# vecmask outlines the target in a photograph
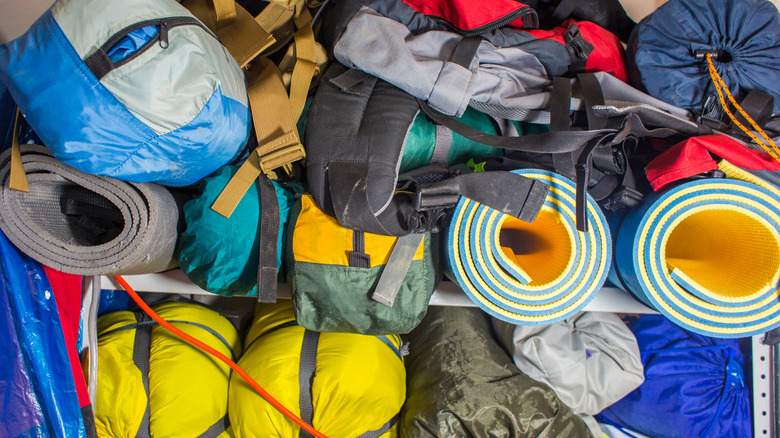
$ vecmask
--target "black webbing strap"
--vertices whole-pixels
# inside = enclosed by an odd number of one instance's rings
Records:
[[[507,172],[485,172],[462,174],[436,182],[424,184],[407,196],[403,194],[396,195],[382,213],[375,216],[369,204],[366,192],[359,190],[360,182],[367,180],[368,163],[354,163],[332,162],[328,165],[332,174],[338,174],[340,178],[332,178],[329,185],[336,218],[342,226],[352,229],[359,229],[376,234],[400,236],[415,232],[431,231],[425,224],[418,226],[412,222],[418,221],[427,212],[454,208],[461,195],[529,223],[533,221],[544,203],[549,187],[544,183],[519,175]],[[410,221],[403,225],[398,218],[405,218]],[[347,197],[338,194],[353,194]]]
[[[557,7],[556,7],[551,15],[549,22],[557,23],[561,23],[567,19],[572,18],[571,16],[577,4],[577,0],[561,0]]]
[[[576,200],[575,204],[577,229],[582,232],[588,232],[587,205],[588,184],[590,177],[590,172],[592,164],[591,155],[596,148],[603,145],[607,136],[611,140],[613,136],[607,135],[590,141],[581,152],[576,164]],[[595,106],[604,105],[604,98],[600,83],[593,73],[577,75],[586,109],[589,130],[597,130],[603,128],[606,120],[595,115],[593,108]]]
[[[468,68],[470,65],[482,41],[482,37],[465,37],[459,41],[450,57],[449,62]]]
[[[551,99],[550,122],[550,127],[552,131],[557,132],[571,131],[571,121],[570,110],[572,91],[571,81],[569,78],[557,77],[553,77],[553,89]],[[574,152],[552,153],[553,168],[556,172],[568,178],[573,179],[576,177],[574,171],[575,163]]]
[[[357,438],[377,438],[379,437],[391,429],[398,421],[400,417],[400,412],[399,412],[378,429],[372,431],[368,431],[358,436]]]
[[[594,106],[603,106],[605,103],[601,86],[596,76],[590,72],[577,75],[581,88],[582,96],[585,104],[589,130],[602,129],[605,125],[605,120],[601,117],[596,116],[593,109]]]
[[[270,179],[262,173],[259,177],[259,190],[261,213],[259,224],[259,255],[257,275],[257,301],[261,303],[275,303],[277,296],[277,262],[278,240],[280,229],[280,213],[275,189]]]
[[[92,404],[89,404],[81,408],[81,412],[84,423],[87,438],[98,438],[96,430],[95,419]]]
[[[609,133],[615,133],[616,129],[605,129],[577,131],[549,132],[533,135],[518,137],[508,137],[484,133],[462,122],[451,116],[446,115],[430,107],[426,102],[419,100],[420,105],[425,114],[435,122],[448,127],[460,135],[468,139],[486,145],[516,151],[520,151],[532,153],[554,153],[573,152],[578,150],[585,144],[591,140]]]
[[[149,380],[151,337],[152,325],[142,323],[152,319],[144,312],[135,312],[136,319],[139,324],[136,328],[133,347],[133,361],[135,365],[140,371],[143,385],[146,396],[146,405],[140,426],[136,434],[136,438],[151,438],[150,427],[150,403]]]
[[[85,59],[84,62],[87,67],[95,76],[98,81],[114,68],[114,64],[113,63],[105,51],[101,48],[100,48]]]
[[[774,96],[759,90],[751,90],[742,101],[740,105],[745,112],[761,127],[765,126],[772,116],[774,105]],[[738,112],[734,115],[742,124],[747,126],[750,123]]]
[[[371,259],[369,254],[365,253],[365,232],[358,230],[353,230],[352,249],[348,254],[348,262],[350,267],[367,268],[371,268]]]
[[[319,337],[320,333],[306,329],[303,338],[299,366],[299,402],[300,418],[308,424],[312,426],[313,414],[312,380],[315,374]],[[299,438],[313,438],[313,435],[301,428]]]
[[[553,86],[551,98],[550,117],[550,127],[552,131],[571,131],[571,125],[570,109],[572,92],[571,79],[562,77],[553,77]]]
[[[230,425],[230,420],[227,414],[219,419],[204,432],[196,438],[216,438],[226,430],[227,430]]]

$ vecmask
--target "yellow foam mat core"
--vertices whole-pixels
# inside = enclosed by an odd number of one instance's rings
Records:
[[[681,220],[669,234],[663,248],[665,261],[670,271],[676,270],[682,277],[717,295],[727,298],[741,298],[751,295],[777,283],[780,273],[780,242],[777,235],[765,224],[745,213],[724,208],[696,212]]]
[[[565,272],[572,258],[574,243],[570,234],[557,211],[545,206],[540,212],[533,224],[528,223],[512,217],[507,218],[502,224],[499,237],[500,246],[508,258],[514,261],[519,270],[526,272],[531,279],[529,286],[543,285],[554,281]]]

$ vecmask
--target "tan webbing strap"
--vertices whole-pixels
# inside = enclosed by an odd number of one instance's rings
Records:
[[[288,44],[293,37],[295,30],[293,19],[295,12],[295,7],[288,7],[275,2],[271,2],[255,18],[261,27],[275,37],[276,43],[273,47],[269,48],[268,53],[272,53]]]
[[[9,180],[9,188],[16,191],[25,192],[25,193],[29,191],[27,178],[23,167],[18,135],[20,112],[17,108],[13,128],[12,139],[11,166]]]
[[[278,69],[271,61],[261,57],[246,73],[248,84],[248,94],[255,131],[259,145],[230,181],[211,207],[214,211],[228,218],[255,180],[262,172],[272,179],[277,177],[275,169],[282,167],[290,174],[292,170],[291,164],[305,157],[304,150],[299,138],[295,120],[290,109],[290,103]]]
[[[310,13],[304,4],[301,10],[296,15],[295,20],[298,30],[295,35],[295,51],[296,61],[293,71],[290,86],[290,104],[295,121],[299,118],[303,110],[313,76],[318,73],[318,66],[316,61],[315,40],[313,31],[311,26],[312,18]]]
[[[235,20],[237,12],[237,5],[234,0],[212,0],[217,23],[217,28],[219,29],[231,24]]]
[[[225,11],[228,7],[224,5],[228,0],[183,0],[182,4],[197,18],[201,21],[215,33],[242,69],[253,59],[273,44],[275,40],[245,9],[231,0],[232,6],[232,12]]]
[[[257,22],[254,17],[239,5],[236,4],[236,18],[232,25],[218,30],[217,35],[228,50],[242,69],[252,60],[276,42],[275,38]]]

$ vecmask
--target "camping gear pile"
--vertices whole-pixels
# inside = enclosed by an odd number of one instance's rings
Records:
[[[780,94],[780,13],[765,0],[671,0],[636,25],[616,0],[571,1],[311,0],[234,1],[228,0],[58,0],[22,37],[0,46],[0,218],[3,292],[9,311],[0,315],[14,334],[1,344],[19,373],[0,374],[9,389],[3,400],[24,399],[24,407],[9,413],[0,431],[12,436],[41,433],[87,436],[440,436],[502,434],[510,436],[601,436],[601,427],[667,436],[701,428],[701,436],[746,433],[750,418],[744,399],[743,359],[735,340],[780,328],[780,116]],[[55,343],[76,344],[77,322],[53,285],[96,276],[161,272],[178,266],[198,286],[217,295],[258,297],[249,328],[199,303],[166,299],[149,309],[141,303],[102,315],[81,358],[89,385],[83,389],[75,350],[56,350]],[[656,326],[582,311],[608,281],[660,313]],[[427,308],[441,281],[456,283],[476,309]],[[43,392],[47,374],[68,382],[60,362],[71,365],[75,385]],[[51,351],[29,347],[24,339],[40,330],[50,342]],[[685,413],[653,429],[659,411]],[[223,363],[182,340],[193,335]],[[669,391],[679,394],[672,407],[654,408]],[[707,372],[677,373],[688,363],[706,364]],[[22,331],[26,308],[39,312]],[[280,297],[279,283],[289,284],[290,299]],[[51,288],[61,309],[51,309]]]

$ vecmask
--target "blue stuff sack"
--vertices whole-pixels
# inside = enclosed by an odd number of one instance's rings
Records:
[[[658,438],[687,437],[747,437],[752,435],[749,389],[745,380],[743,356],[735,339],[711,338],[686,331],[660,315],[643,315],[631,328],[635,335],[639,346],[645,371],[645,381],[640,387],[600,413],[600,419],[608,423]]]
[[[193,184],[239,155],[248,138],[250,117],[243,72],[217,38],[185,8],[173,0],[59,0],[20,37],[0,47],[0,75],[28,121],[57,159],[81,171],[108,176],[135,183],[154,182],[171,186],[183,186]]]
[[[759,90],[774,96],[773,113],[780,113],[780,89],[777,85],[780,81],[780,14],[774,4],[764,0],[670,0],[639,23],[632,32],[626,52],[630,79],[634,86],[646,89],[648,94],[679,107],[699,112],[709,96],[717,96],[717,92],[708,72],[707,62],[696,58],[696,50],[723,51],[714,65],[726,85],[738,100],[745,97],[750,90]]]

